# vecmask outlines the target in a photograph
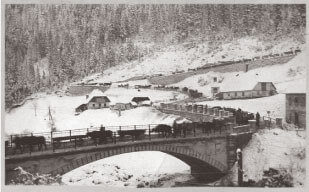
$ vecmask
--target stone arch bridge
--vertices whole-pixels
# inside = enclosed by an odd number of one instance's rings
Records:
[[[207,182],[216,180],[226,174],[236,160],[236,149],[239,145],[249,141],[252,132],[245,132],[241,134],[227,134],[194,136],[185,138],[164,138],[148,141],[122,142],[115,144],[108,144],[96,146],[87,146],[73,150],[69,149],[58,150],[57,152],[47,151],[38,153],[34,153],[30,156],[27,154],[23,154],[6,157],[5,162],[5,179],[6,183],[17,176],[17,171],[13,169],[19,166],[23,167],[27,172],[44,174],[61,175],[86,164],[102,159],[113,156],[126,153],[142,151],[160,151],[171,155],[179,159],[188,164],[191,168],[191,174],[201,181]]]

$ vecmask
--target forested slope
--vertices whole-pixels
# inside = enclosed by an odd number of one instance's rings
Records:
[[[5,95],[6,108],[20,101],[27,95],[38,91],[43,88],[59,88],[65,83],[74,81],[93,73],[102,72],[108,68],[137,60],[141,60],[156,51],[168,46],[186,42],[208,42],[210,52],[216,48],[218,42],[231,42],[242,37],[253,36],[260,38],[264,41],[274,41],[291,36],[297,41],[304,43],[305,23],[305,5],[218,5],[180,5],[141,5],[6,5],[5,10]],[[47,72],[38,67],[42,59]]]

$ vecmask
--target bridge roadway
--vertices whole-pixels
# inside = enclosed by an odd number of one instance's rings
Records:
[[[214,133],[200,133],[195,135],[191,134],[186,137],[174,138],[159,138],[148,140],[143,140],[131,142],[120,142],[94,146],[95,145],[76,148],[62,149],[58,149],[54,152],[50,150],[40,152],[36,152],[24,154],[8,155],[5,159],[6,184],[19,173],[13,169],[19,166],[32,173],[36,173],[45,174],[49,173],[54,175],[59,174],[61,175],[79,167],[97,160],[125,153],[144,151],[160,151],[171,155],[187,163],[191,168],[191,174],[200,180],[206,182],[213,181],[223,176],[232,166],[236,159],[236,149],[241,144],[248,142],[252,133],[251,126],[245,126],[238,130],[237,134],[231,133],[231,129],[225,129],[225,131]]]

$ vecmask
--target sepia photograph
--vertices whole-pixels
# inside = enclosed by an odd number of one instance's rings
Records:
[[[206,187],[212,189],[219,187],[276,188],[295,188],[303,190],[306,183],[306,90],[308,53],[306,46],[306,4],[295,3],[285,4],[228,4],[186,3],[154,4],[150,3],[53,4],[42,2],[38,4],[20,4],[8,3],[2,4],[2,78],[2,152],[4,186],[90,186],[111,187],[120,189]]]

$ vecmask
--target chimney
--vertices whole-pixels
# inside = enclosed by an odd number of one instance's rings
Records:
[[[90,98],[89,97],[89,95],[86,95],[86,99]]]

